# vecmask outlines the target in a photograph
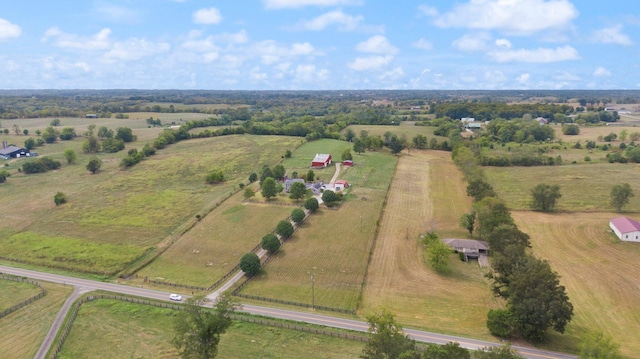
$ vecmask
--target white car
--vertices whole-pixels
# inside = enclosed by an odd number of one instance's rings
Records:
[[[182,296],[178,294],[170,294],[169,299],[175,301],[182,301]]]

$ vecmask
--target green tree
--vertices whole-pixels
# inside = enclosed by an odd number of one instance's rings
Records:
[[[293,225],[288,221],[284,220],[279,222],[276,228],[276,233],[281,236],[280,237],[284,239],[288,239],[294,232],[294,230]]]
[[[418,149],[426,149],[428,141],[426,136],[419,134],[412,139],[412,143],[413,142],[415,148]]]
[[[470,359],[471,357],[470,352],[466,348],[462,348],[459,343],[455,342],[450,342],[444,345],[428,344],[426,350],[422,354],[421,359]]]
[[[307,173],[306,177],[305,177],[307,182],[313,182],[315,177],[315,174],[313,170],[309,170]]]
[[[102,150],[107,153],[115,153],[124,149],[125,147],[124,141],[121,141],[123,140],[116,138],[110,137],[106,139],[105,139],[103,143],[102,144]]]
[[[25,136],[27,136],[29,134],[29,130],[27,129],[23,129],[23,131],[22,131]]]
[[[218,169],[213,169],[206,177],[206,182],[209,184],[216,184],[224,181],[224,173],[222,170]]]
[[[57,192],[54,196],[54,202],[56,206],[62,205],[63,204],[67,202],[67,196],[62,192]]]
[[[552,211],[554,208],[558,199],[561,197],[560,188],[558,185],[539,184],[531,190],[531,192],[533,199],[531,206],[532,209],[541,211],[546,212]]]
[[[390,140],[389,143],[389,147],[391,150],[392,154],[396,155],[402,152],[406,147],[406,145],[404,141],[403,141],[395,135],[393,135]]]
[[[97,137],[101,139],[112,138],[114,134],[112,130],[104,126],[102,126],[98,129],[97,133]]]
[[[175,320],[175,336],[172,341],[182,358],[187,359],[207,359],[214,358],[217,354],[221,336],[232,324],[232,316],[238,305],[227,296],[224,295],[217,299],[214,310],[204,307],[207,301],[206,297],[200,296],[189,298],[183,311],[179,311]]]
[[[272,233],[271,233],[264,236],[261,241],[261,247],[271,253],[273,253],[277,252],[281,245],[280,241],[276,235]]]
[[[244,192],[243,196],[246,200],[247,199],[251,198],[255,196],[255,193],[251,188],[247,187]]]
[[[89,137],[93,136],[95,131],[96,126],[95,124],[91,124],[87,126],[87,132],[85,133],[87,137]]]
[[[68,164],[72,164],[76,162],[77,160],[77,156],[76,152],[72,149],[71,148],[67,148],[64,152],[64,157],[67,161]]]
[[[354,152],[360,154],[364,153],[366,149],[366,145],[364,141],[360,139],[356,139],[354,143],[353,148]]]
[[[569,124],[567,125],[563,125],[562,127],[562,131],[564,135],[577,135],[580,133],[580,129],[578,125],[573,124]]]
[[[491,334],[497,336],[505,338],[511,337],[513,333],[514,327],[514,322],[512,314],[509,310],[501,309],[491,309],[488,313],[487,326]]]
[[[473,197],[476,202],[481,200],[486,197],[495,197],[496,194],[491,185],[485,181],[481,179],[475,179],[470,181],[466,189],[467,196]]]
[[[240,269],[244,272],[246,276],[251,277],[258,273],[261,267],[260,259],[257,254],[252,252],[244,254],[241,258],[239,263]]]
[[[89,171],[93,174],[98,173],[96,172],[100,171],[102,165],[102,161],[101,160],[96,158],[92,158],[87,165],[86,168]]]
[[[50,122],[50,126],[58,126],[62,123],[61,122],[58,118],[54,119]]]
[[[337,198],[336,193],[330,190],[325,190],[322,194],[322,199],[325,204],[330,205],[334,202],[338,201],[337,200]]]
[[[581,359],[622,359],[623,357],[620,352],[619,344],[615,343],[611,337],[605,335],[601,332],[595,331],[591,331],[586,334],[581,343],[579,357]]]
[[[624,129],[620,132],[619,136],[620,140],[624,142],[627,138],[629,134],[628,130]]]
[[[319,204],[318,200],[314,197],[311,197],[304,201],[304,208],[308,210],[312,213],[318,210],[319,206]]]
[[[287,149],[285,152],[284,157],[285,158],[291,158],[292,154],[292,152],[291,151]]]
[[[502,224],[512,224],[513,220],[507,207],[503,200],[495,197],[486,197],[472,205],[476,214],[475,222],[477,235],[481,238],[488,238],[496,227]]]
[[[6,182],[6,180],[10,175],[8,171],[4,169],[0,169],[0,183],[2,183]]]
[[[441,273],[446,271],[448,269],[449,261],[449,256],[451,252],[451,248],[439,239],[432,242],[427,246],[427,255],[430,266],[437,272]]]
[[[463,214],[461,217],[460,222],[461,227],[467,230],[468,231],[470,236],[474,235],[473,234],[475,223],[475,213],[473,210],[472,212]]]
[[[294,199],[297,201],[302,198],[306,195],[307,191],[305,184],[301,182],[295,182],[293,183],[292,183],[289,189],[289,198]]]
[[[20,133],[20,126],[18,124],[14,124],[13,127],[14,133],[17,135],[21,134]]]
[[[84,153],[96,153],[100,151],[100,144],[95,136],[91,136],[83,143],[82,147]]]
[[[348,128],[345,132],[345,140],[348,142],[352,142],[352,141],[356,136],[355,132],[350,128]]]
[[[116,129],[116,133],[115,137],[121,140],[126,143],[132,142],[136,140],[136,136],[134,136],[132,131],[130,128],[124,127],[119,127]]]
[[[48,126],[41,134],[41,138],[47,143],[52,143],[56,141],[58,137],[58,131],[52,127]]]
[[[623,206],[629,203],[631,197],[635,197],[633,191],[628,183],[616,185],[611,189],[610,195],[611,199],[610,203],[612,207],[616,208],[617,212],[621,212]]]
[[[24,145],[26,149],[31,150],[35,148],[36,146],[36,142],[33,138],[29,138],[25,140]]]
[[[395,316],[387,310],[383,309],[375,313],[371,314],[366,317],[371,335],[370,341],[366,344],[362,351],[361,358],[366,359],[389,359],[398,358],[403,354],[408,352],[410,353],[415,351],[415,342],[403,333],[401,325],[395,322]]]
[[[286,172],[286,170],[283,165],[276,165],[273,169],[273,178],[279,180],[285,176]]]
[[[67,140],[71,140],[75,137],[76,137],[75,129],[72,127],[66,127],[64,128],[63,128],[59,135],[60,140],[67,141]]]
[[[268,178],[265,178],[261,185],[261,193],[264,198],[268,200],[269,199],[276,196],[277,194],[276,183],[274,179],[270,177],[266,177]]]
[[[349,149],[345,149],[342,153],[341,157],[342,161],[349,160],[353,160],[353,155],[352,157],[351,150]]]
[[[251,173],[248,179],[250,183],[251,183],[255,182],[258,178],[257,174],[254,172],[252,173]]]
[[[306,216],[304,211],[303,210],[299,208],[295,208],[292,212],[291,219],[292,217],[293,222],[295,222],[297,224],[301,223],[304,220],[305,216]]]
[[[269,166],[265,165],[262,169],[260,175],[260,183],[262,183],[265,179],[269,177],[275,179],[276,178],[273,172]]]

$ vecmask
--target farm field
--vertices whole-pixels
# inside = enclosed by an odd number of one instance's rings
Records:
[[[384,138],[384,133],[389,132],[398,136],[406,136],[407,140],[411,141],[418,133],[428,137],[428,141],[433,137],[437,138],[440,143],[443,140],[448,140],[448,138],[434,135],[433,132],[436,127],[422,126],[415,126],[415,122],[404,121],[406,122],[400,122],[399,126],[368,125],[351,125],[347,127],[353,130],[357,137],[359,137],[362,130],[368,131],[369,136],[379,136]]]
[[[289,137],[239,135],[183,141],[170,146],[128,170],[118,169],[117,158],[104,157],[105,165],[99,174],[91,175],[82,164],[63,166],[59,170],[37,175],[26,175],[16,172],[0,188],[1,197],[0,212],[8,214],[0,225],[0,256],[30,260],[45,266],[54,263],[74,270],[111,273],[120,269],[168,236],[174,235],[179,228],[198,213],[203,213],[230,195],[240,182],[245,182],[250,172],[258,169],[262,163],[273,165],[285,149],[292,148],[299,139]],[[226,182],[213,187],[205,184],[204,177],[213,167],[224,170]],[[52,195],[62,189],[70,200],[67,204],[57,207],[53,204]],[[12,208],[23,208],[19,213]]]
[[[605,136],[614,133],[620,135],[621,131],[626,130],[628,134],[635,132],[640,132],[640,128],[632,126],[625,126],[621,125],[611,126],[580,126],[580,133],[577,135],[563,135],[561,125],[553,125],[557,138],[567,142],[577,142],[579,139],[583,145],[589,140],[599,143],[605,143],[597,140],[599,136]],[[618,146],[620,142],[619,138],[617,141],[611,142],[613,146]],[[626,142],[629,142],[628,137]]]
[[[291,177],[293,171],[297,172],[299,176],[305,175],[309,170],[313,170],[316,181],[320,181],[329,182],[335,172],[335,165],[331,165],[323,169],[311,169],[310,165],[316,154],[331,154],[333,163],[342,161],[341,156],[343,151],[347,149],[352,149],[353,145],[348,142],[330,139],[322,139],[310,142],[304,142],[304,140],[300,140],[302,145],[293,152],[292,157],[284,159],[282,164],[287,171],[287,175]],[[352,155],[356,154],[352,150]]]
[[[0,312],[9,308],[23,301],[40,293],[41,289],[37,286],[30,283],[13,281],[0,278]]]
[[[33,302],[27,306],[5,317],[0,319],[0,351],[3,359],[18,359],[33,358],[39,347],[46,335],[54,319],[66,299],[72,293],[72,287],[44,282],[40,283],[48,290],[45,296]]]
[[[380,152],[366,152],[363,156],[358,155],[354,157],[355,166],[347,170],[339,176],[353,185],[342,206],[337,210],[328,209],[323,206],[301,226],[264,268],[262,272],[243,289],[240,293],[303,303],[312,303],[311,275],[314,275],[315,305],[351,310],[357,308],[368,258],[383,202],[397,161],[396,157]]]
[[[640,271],[640,246],[636,243],[621,242],[608,227],[609,220],[618,214],[604,212],[559,214],[549,214],[525,211],[513,211],[512,215],[520,229],[530,235],[533,252],[541,258],[549,261],[554,271],[558,272],[561,284],[565,286],[570,300],[574,307],[574,317],[567,327],[565,335],[553,333],[550,342],[552,349],[575,352],[582,336],[589,330],[600,330],[611,337],[620,345],[622,353],[629,357],[636,357],[640,349],[638,338],[640,331],[640,280],[636,274]]]
[[[617,184],[628,183],[632,188],[636,196],[631,198],[629,204],[623,207],[623,211],[640,212],[640,183],[637,179],[637,173],[640,169],[640,164],[629,163],[623,164],[598,163],[594,164],[532,167],[484,167],[484,171],[489,181],[501,198],[505,200],[511,209],[528,210],[532,199],[530,191],[539,184],[559,185],[562,196],[557,202],[556,211],[610,211],[610,192],[612,187]]]
[[[82,307],[60,354],[60,358],[123,357],[148,358],[180,358],[177,352],[170,342],[173,337],[173,323],[175,312],[169,309],[140,305],[111,300],[99,300],[85,303]],[[359,342],[242,322],[235,322],[222,337],[218,348],[219,352],[217,358],[333,358],[356,357],[360,354],[363,344]]]
[[[485,325],[487,310],[499,307],[499,303],[490,292],[489,282],[483,277],[484,272],[475,261],[466,263],[460,261],[456,255],[451,255],[449,273],[439,274],[429,268],[418,236],[432,229],[442,238],[451,237],[467,238],[468,234],[459,225],[460,216],[471,209],[471,203],[465,192],[465,185],[461,174],[451,160],[449,152],[415,150],[401,157],[391,187],[385,210],[380,222],[380,230],[371,262],[363,294],[363,314],[382,306],[396,314],[399,322],[406,326],[414,326],[434,331],[489,340],[495,340],[489,333]]]

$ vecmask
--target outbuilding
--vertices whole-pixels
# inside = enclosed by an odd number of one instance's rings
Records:
[[[623,241],[640,242],[640,222],[639,222],[627,217],[619,217],[610,220],[610,227],[618,237]]]
[[[314,158],[311,163],[311,167],[316,168],[322,168],[326,167],[332,163],[332,158],[330,154],[316,154]]]
[[[28,149],[23,148],[11,145],[9,147],[6,142],[2,142],[2,149],[0,149],[0,158],[5,159],[13,158],[26,157],[30,156],[30,153]]]
[[[341,163],[345,166],[353,166],[353,160],[345,160]]]
[[[336,180],[334,184],[334,188],[336,191],[340,191],[343,190],[348,187],[348,182],[345,180]]]
[[[467,239],[446,238],[442,241],[454,250],[459,253],[463,253],[465,260],[472,258],[479,258],[481,254],[487,256],[489,249],[487,242],[483,241]]]

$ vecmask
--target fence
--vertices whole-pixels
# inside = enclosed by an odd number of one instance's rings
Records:
[[[52,268],[59,269],[71,272],[76,272],[88,274],[94,274],[101,275],[109,277],[114,276],[117,272],[117,270],[111,271],[110,272],[104,271],[89,270],[75,267],[70,267],[57,264],[36,261],[0,256],[0,260],[5,260],[11,262],[21,263],[26,264],[48,268]]]
[[[0,313],[0,318],[2,318],[17,310],[22,308],[39,299],[46,295],[46,289],[38,282],[29,279],[17,277],[9,275],[5,275],[0,273],[0,279],[29,283],[37,286],[40,288],[40,292],[36,295],[25,300],[1,312]]]

